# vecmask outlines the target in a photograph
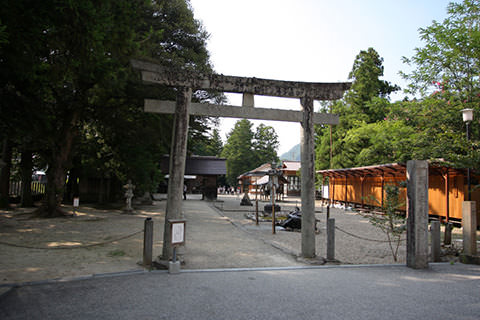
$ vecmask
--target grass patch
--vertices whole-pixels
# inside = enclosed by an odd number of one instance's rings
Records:
[[[109,258],[110,257],[122,257],[126,255],[126,253],[122,250],[119,249],[111,251],[108,253]]]

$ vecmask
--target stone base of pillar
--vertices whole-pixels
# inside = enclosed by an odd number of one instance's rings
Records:
[[[169,263],[169,267],[168,272],[171,274],[176,274],[180,273],[180,261],[175,261],[177,262],[170,261]]]
[[[460,257],[460,261],[465,264],[473,264],[480,265],[480,256],[477,255],[475,256],[463,254],[461,254]]]
[[[169,270],[171,260],[164,260],[160,255],[157,259],[152,262],[152,268],[159,270]],[[175,261],[180,263],[180,265],[184,265],[186,264],[183,256],[178,256],[177,254],[177,261]]]
[[[308,258],[300,256],[295,259],[299,262],[311,265],[323,265],[327,263],[327,260],[324,258],[320,256],[316,256],[312,258]]]

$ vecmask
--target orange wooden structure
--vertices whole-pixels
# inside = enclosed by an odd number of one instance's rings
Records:
[[[317,171],[324,179],[328,177],[329,183],[329,201],[350,204],[357,207],[383,207],[384,187],[388,184],[397,184],[406,180],[406,165],[397,163],[345,169],[334,169]],[[430,163],[429,168],[429,214],[447,222],[451,220],[462,221],[462,202],[466,199],[467,187],[465,173],[466,169],[457,169]],[[480,203],[480,189],[471,191],[471,200]],[[400,187],[400,197],[406,200],[406,187]],[[477,221],[480,226],[480,214],[479,205],[477,205]],[[472,175],[473,180],[479,177]]]

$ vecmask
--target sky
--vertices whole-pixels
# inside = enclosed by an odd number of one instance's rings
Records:
[[[195,19],[199,20],[210,35],[207,46],[215,72],[220,74],[281,80],[315,82],[346,82],[356,56],[362,50],[366,50],[370,47],[374,48],[384,60],[384,79],[405,89],[406,84],[399,74],[400,71],[408,73],[410,67],[402,63],[402,57],[413,57],[415,47],[423,47],[418,29],[430,26],[433,20],[440,22],[447,17],[447,6],[451,1],[441,0],[243,0],[190,0]],[[278,153],[279,157],[300,142],[300,124],[296,123],[254,120],[249,120],[256,126],[261,123],[272,126],[278,135],[280,143]],[[255,96],[255,107],[301,110],[299,99],[289,99],[259,96]],[[222,118],[220,122],[220,133],[224,141],[238,119]],[[241,94],[228,94],[229,105],[241,105]],[[391,96],[392,101],[401,99],[406,95],[399,93]],[[316,102],[315,106],[317,111],[320,103]]]

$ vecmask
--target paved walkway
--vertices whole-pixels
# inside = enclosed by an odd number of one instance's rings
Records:
[[[190,195],[190,200],[183,202],[185,217],[187,221],[186,234],[186,245],[184,249],[186,260],[185,268],[189,269],[224,268],[280,267],[291,266],[299,266],[303,264],[296,261],[294,256],[272,246],[269,242],[258,238],[253,230],[246,228],[246,224],[258,231],[266,226],[255,226],[251,220],[244,225],[222,214],[220,210],[215,209],[214,204],[209,202],[192,200]]]
[[[22,287],[11,291],[0,297],[0,320],[17,319],[187,319],[297,319],[389,319],[393,320],[424,319],[480,319],[480,266],[456,264],[433,264],[429,270],[412,270],[403,266],[343,267],[321,267],[306,269],[241,271],[231,272],[184,272],[175,276],[161,271],[132,275],[95,278],[87,280]]]
[[[458,264],[432,264],[428,270],[413,270],[401,265],[351,266],[310,266],[299,262],[283,248],[277,248],[268,238],[258,237],[259,231],[251,222],[237,215],[231,217],[215,209],[208,203],[195,200],[193,195],[184,204],[184,211],[187,222],[187,244],[184,250],[187,263],[180,274],[172,275],[164,271],[132,271],[121,274],[88,275],[83,278],[40,282],[33,285],[15,287],[0,294],[0,319],[184,319],[386,319],[480,319],[480,266]],[[235,206],[236,201],[226,201],[223,206]]]

